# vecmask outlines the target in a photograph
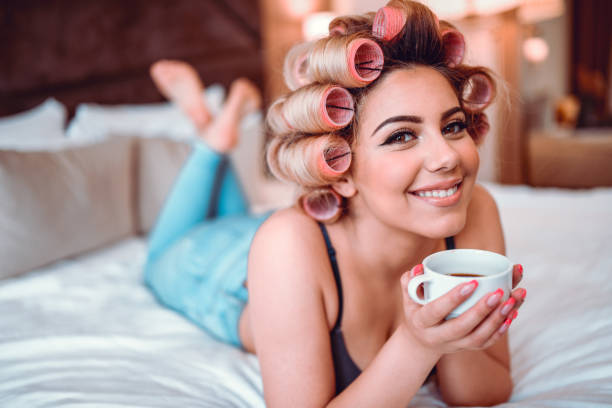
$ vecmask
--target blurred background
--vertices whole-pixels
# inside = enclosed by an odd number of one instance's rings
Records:
[[[286,90],[282,78],[282,62],[285,53],[293,44],[326,35],[328,22],[337,15],[375,11],[387,2],[383,0],[124,0],[0,0],[0,120],[40,105],[50,96],[66,105],[69,121],[80,103],[119,104],[144,104],[164,101],[149,78],[148,67],[159,59],[180,59],[194,65],[206,84],[218,83],[226,86],[237,76],[247,76],[260,86],[268,103]],[[580,188],[612,185],[612,0],[422,0],[441,17],[455,24],[465,35],[467,43],[466,63],[485,65],[496,72],[507,90],[507,99],[489,109],[492,130],[481,149],[481,180],[512,184]]]

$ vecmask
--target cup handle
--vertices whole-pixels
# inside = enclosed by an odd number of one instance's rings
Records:
[[[431,280],[431,277],[427,275],[418,275],[410,280],[408,286],[408,293],[412,300],[422,305],[428,304],[428,301],[419,298],[417,294],[417,290],[420,285]]]

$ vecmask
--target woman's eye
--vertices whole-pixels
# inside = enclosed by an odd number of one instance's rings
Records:
[[[394,133],[386,139],[383,145],[394,144],[400,144],[409,142],[416,138],[413,132],[404,130],[402,130]]]
[[[447,125],[443,128],[442,133],[445,135],[449,134],[453,135],[461,133],[461,132],[467,128],[467,126],[466,122],[462,121],[456,121]]]

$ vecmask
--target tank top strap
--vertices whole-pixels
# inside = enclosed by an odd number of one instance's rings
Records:
[[[320,222],[318,222],[319,227],[323,235],[325,242],[336,285],[337,289],[338,299],[339,303],[338,316],[335,324],[332,330],[333,331],[340,327],[343,313],[343,298],[342,285],[338,266],[336,256],[336,252],[332,245],[329,235],[326,228],[324,224]]]
[[[449,250],[455,249],[456,248],[455,243],[454,236],[450,236],[445,238],[446,249]]]

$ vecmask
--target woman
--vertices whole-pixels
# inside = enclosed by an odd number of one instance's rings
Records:
[[[272,138],[266,155],[272,171],[280,178],[296,182],[304,192],[296,205],[259,218],[246,216],[246,205],[233,178],[224,163],[223,149],[199,144],[183,170],[153,232],[145,277],[161,301],[187,315],[217,338],[258,354],[267,406],[406,406],[426,379],[434,378],[445,402],[454,405],[490,405],[508,400],[512,390],[507,331],[527,293],[517,288],[505,303],[498,292],[489,293],[459,318],[444,320],[448,313],[470,296],[478,282],[461,284],[446,295],[421,307],[406,294],[409,279],[424,272],[420,261],[429,254],[449,248],[477,248],[504,253],[504,240],[496,205],[485,189],[475,184],[478,167],[477,145],[489,128],[483,110],[494,96],[494,84],[486,69],[462,65],[463,36],[421,4],[403,0],[394,0],[376,13],[335,19],[328,38],[297,48],[288,54],[286,72],[292,92],[272,105],[267,117]],[[514,266],[514,285],[519,281],[523,268]]]

